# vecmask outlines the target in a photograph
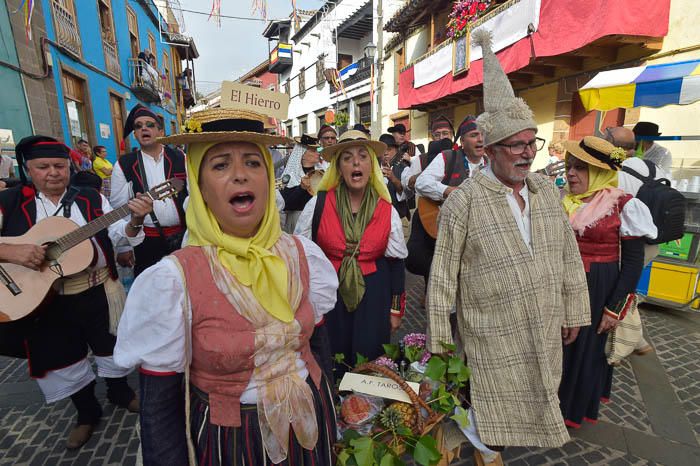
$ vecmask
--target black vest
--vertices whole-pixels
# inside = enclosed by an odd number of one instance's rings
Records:
[[[181,151],[173,149],[167,146],[163,146],[164,167],[165,179],[176,178],[186,180],[186,167],[185,158]],[[132,183],[134,193],[141,193],[145,192],[138,165],[137,151],[133,151],[120,157],[117,162],[120,166],[124,174],[126,181]],[[186,187],[173,198],[180,218],[180,223],[183,227],[185,223],[183,204],[188,195]],[[153,182],[148,182],[149,189],[154,187]]]
[[[406,200],[400,201],[397,199],[397,195],[395,186],[390,182],[388,182],[387,185],[391,198],[392,204],[398,213],[401,218],[406,218],[410,221],[410,211],[409,206]],[[400,181],[403,170],[407,168],[406,164],[402,161],[400,161],[391,167],[393,173]]]
[[[3,216],[2,228],[0,232],[0,236],[20,236],[26,233],[36,222],[36,200],[34,187],[29,186],[18,186],[0,192],[0,210]],[[102,206],[102,198],[96,189],[85,187],[80,187],[80,191],[74,201],[86,221],[89,222],[103,215]],[[110,275],[115,279],[118,277],[113,246],[106,228],[95,235],[95,240],[105,256]],[[63,215],[60,211],[58,215]]]

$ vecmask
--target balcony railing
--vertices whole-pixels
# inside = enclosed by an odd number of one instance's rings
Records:
[[[368,79],[371,77],[371,73],[372,59],[364,57],[357,62],[358,68],[354,74],[343,81],[345,88],[355,84]]]
[[[77,25],[77,21],[74,14],[59,3],[58,0],[53,0],[51,2],[57,39],[57,42],[76,55],[81,57],[81,41]]]
[[[162,98],[163,90],[163,86],[162,79],[158,71],[149,64],[139,59],[129,58],[129,69],[131,88],[135,95],[139,98],[150,103],[160,103]]]
[[[116,47],[116,45],[110,42],[106,39],[103,39],[103,47],[106,66],[106,71],[112,76],[119,80],[121,79],[121,70],[120,66],[118,53]]]

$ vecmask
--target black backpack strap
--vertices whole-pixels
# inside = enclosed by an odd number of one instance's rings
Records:
[[[327,192],[325,191],[321,191],[317,193],[317,197],[312,219],[312,241],[316,242],[317,238],[317,234],[319,226],[322,213],[324,208]]]
[[[71,207],[80,192],[80,188],[70,185],[68,191],[61,201],[61,206],[63,210],[63,216],[66,218],[70,218],[71,214]],[[59,212],[57,211],[54,215],[55,215]]]
[[[442,184],[449,184],[455,169],[457,155],[457,151],[451,150],[449,152],[451,157],[446,168],[445,172],[445,176],[442,181]],[[443,152],[447,153],[448,151]]]
[[[653,180],[654,179],[656,178],[656,173],[657,169],[656,165],[652,162],[647,160],[643,160],[646,165],[647,165],[649,172],[649,178]]]
[[[654,179],[654,176],[646,177],[642,175],[636,171],[628,167],[627,167],[622,166],[622,171],[629,174],[645,183]],[[651,172],[650,170],[650,174],[651,176]]]

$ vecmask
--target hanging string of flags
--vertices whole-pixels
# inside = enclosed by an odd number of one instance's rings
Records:
[[[221,27],[221,0],[213,0],[212,7],[208,20],[214,19],[215,25],[216,23],[219,28]]]
[[[265,0],[253,0],[252,3],[252,9],[251,14],[254,15],[258,12],[263,19],[267,19],[267,1]]]

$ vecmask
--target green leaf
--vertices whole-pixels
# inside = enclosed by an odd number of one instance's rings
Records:
[[[463,360],[458,357],[450,357],[448,363],[448,374],[451,374],[455,377],[450,378],[458,382],[465,382],[469,379],[470,373],[469,368],[465,365]]]
[[[345,355],[342,353],[336,353],[334,356],[334,361],[337,363],[341,363],[345,361]]]
[[[347,449],[343,449],[338,455],[337,459],[337,463],[341,466],[346,466],[349,458],[350,458],[350,454],[348,453]]]
[[[458,406],[454,415],[450,416],[450,418],[457,422],[457,423],[461,429],[465,429],[469,426],[468,413],[465,409],[460,406]]]
[[[405,348],[405,354],[407,359],[412,363],[420,360],[425,350],[424,349],[413,346],[408,346],[410,347]]]
[[[374,462],[373,454],[374,442],[370,437],[360,437],[350,441],[350,445],[354,447],[354,456],[357,462],[358,466],[373,466]]]
[[[425,376],[435,381],[444,381],[445,373],[447,368],[447,364],[443,359],[438,356],[433,356],[428,362],[425,372]]]
[[[395,464],[394,460],[395,456],[392,453],[388,452],[382,456],[379,466],[394,466]]]
[[[396,430],[397,434],[402,436],[409,437],[413,435],[413,432],[407,427],[403,425],[400,425]]]
[[[455,352],[456,350],[456,345],[454,344],[448,344],[444,342],[441,341],[440,343],[441,345],[446,351],[451,352]]]
[[[348,429],[343,432],[342,436],[344,443],[348,443],[352,440],[363,437],[358,433],[358,432],[352,429]]]
[[[384,344],[382,345],[386,355],[393,360],[398,360],[400,356],[400,352],[399,345],[395,344]]]
[[[356,366],[363,364],[368,362],[368,358],[364,356],[359,353],[356,353]]]
[[[436,442],[434,438],[428,435],[424,435],[418,440],[413,453],[414,460],[419,464],[423,466],[430,466],[435,464],[440,460],[442,456],[438,451]]]

